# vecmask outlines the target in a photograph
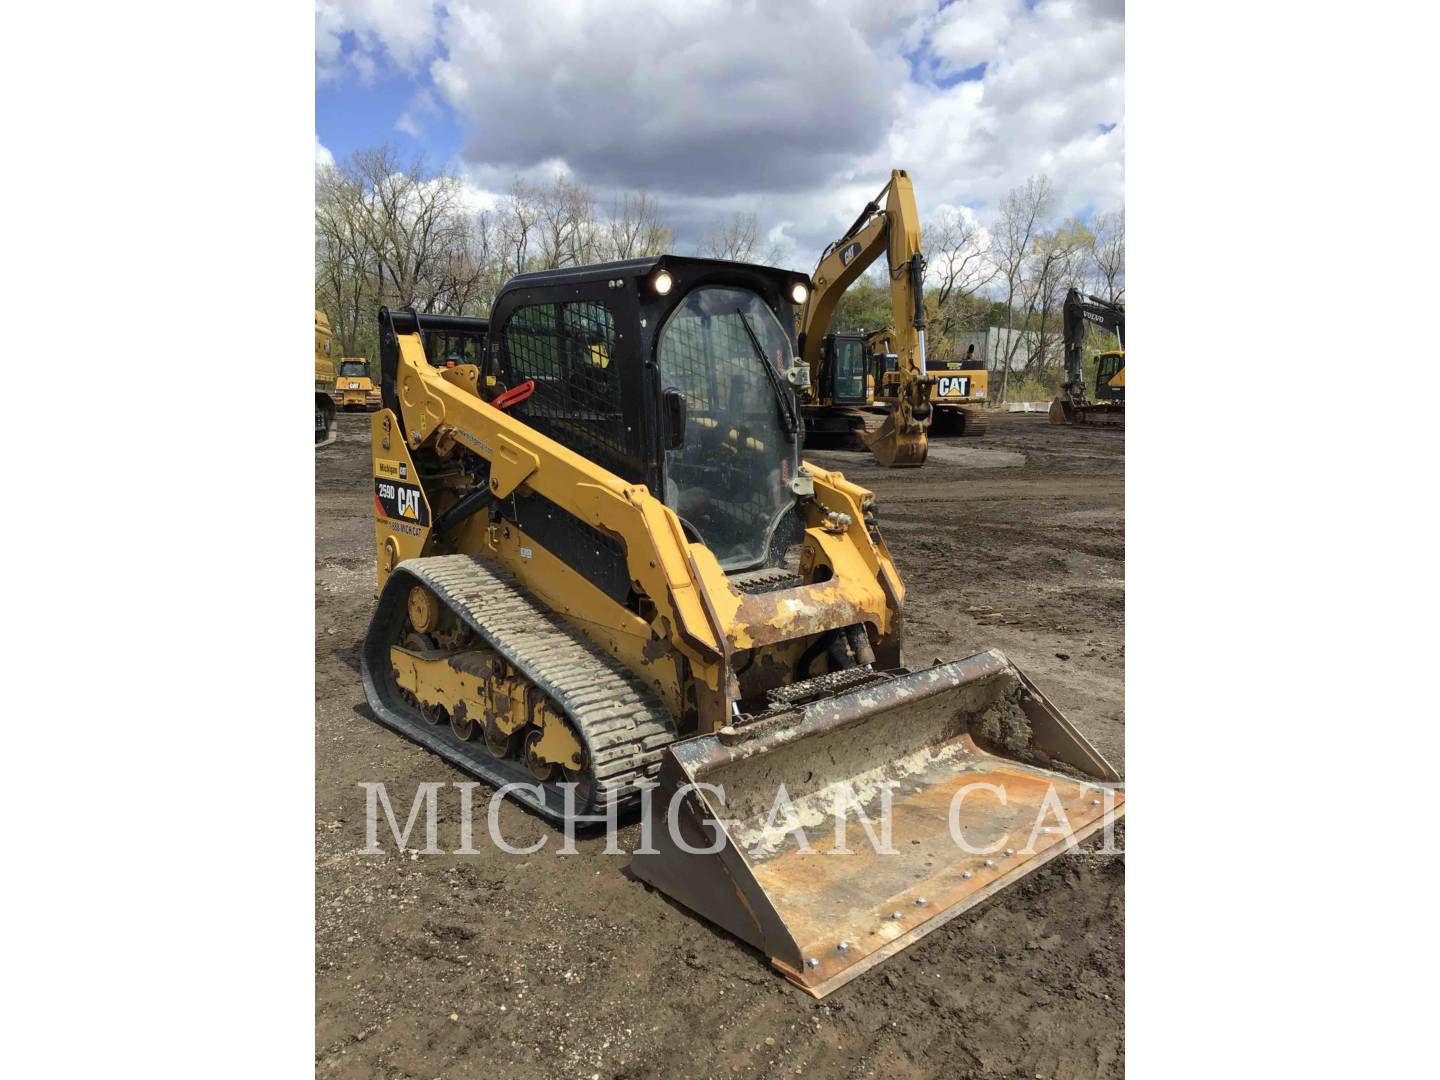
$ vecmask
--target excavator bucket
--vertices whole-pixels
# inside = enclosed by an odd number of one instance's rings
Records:
[[[915,467],[923,465],[928,452],[928,438],[924,430],[905,433],[897,423],[893,408],[887,415],[881,427],[874,432],[866,434],[867,446],[880,464],[886,467]]]
[[[674,744],[666,752],[645,838],[631,865],[635,875],[762,951],[784,975],[817,998],[825,995],[1112,823],[1123,813],[1118,774],[1005,656],[994,650],[965,659],[873,681]]]

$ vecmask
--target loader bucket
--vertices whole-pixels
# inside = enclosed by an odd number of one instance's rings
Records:
[[[923,430],[906,434],[897,424],[894,409],[886,417],[882,425],[872,434],[866,434],[867,446],[880,464],[886,467],[916,467],[924,464],[928,451],[928,437]]]
[[[777,715],[678,742],[667,749],[645,837],[630,867],[639,878],[766,953],[784,975],[817,998],[832,991],[1116,820],[1123,813],[1118,774],[1003,654],[995,651],[886,679]]]

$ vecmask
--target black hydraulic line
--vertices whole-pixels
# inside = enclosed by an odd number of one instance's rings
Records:
[[[454,504],[436,517],[431,531],[438,536],[472,515],[479,510],[493,498],[486,484],[481,483],[465,494]]]

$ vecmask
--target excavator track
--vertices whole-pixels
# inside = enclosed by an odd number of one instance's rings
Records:
[[[966,407],[961,410],[964,417],[964,422],[961,435],[965,437],[977,437],[985,435],[988,429],[988,418],[983,409]]]
[[[565,792],[556,781],[539,782],[519,759],[493,757],[480,742],[460,740],[447,725],[428,722],[410,695],[397,684],[390,651],[406,635],[407,599],[415,585],[424,585],[484,643],[548,697],[578,737],[585,751],[584,775],[575,794],[576,817],[625,812],[638,804],[642,785],[656,780],[664,748],[679,738],[669,712],[648,686],[528,593],[505,571],[464,554],[408,559],[393,570],[381,595],[363,647],[362,674],[368,703],[379,721],[469,774],[498,787],[508,783],[529,785],[511,789],[510,795],[553,821],[565,820]]]
[[[988,431],[988,418],[982,408],[978,407],[949,405],[936,407],[929,433],[931,437],[974,437],[983,436]]]

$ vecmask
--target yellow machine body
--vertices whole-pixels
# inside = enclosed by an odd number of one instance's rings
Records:
[[[315,314],[315,440],[317,447],[324,445],[333,439],[336,431],[336,409],[331,393],[335,378],[335,366],[331,355],[333,341],[330,324],[326,315],[317,310]]]
[[[785,271],[666,256],[523,275],[503,288],[488,321],[381,311],[382,410],[371,417],[378,603],[361,655],[367,699],[378,720],[553,819],[640,809],[654,845],[634,852],[634,874],[765,953],[785,976],[820,997],[1116,819],[1123,809],[1117,774],[1012,663],[994,651],[910,672],[902,663],[905,590],[881,531],[873,494],[837,472],[801,461],[789,387],[807,382],[784,337],[796,280]],[[812,825],[834,807],[838,822],[887,822],[891,850],[805,838],[774,816],[781,802]],[[777,510],[753,517],[764,541],[739,529],[749,488],[779,491]],[[952,820],[984,853],[956,848]],[[431,355],[477,358],[437,367]]]
[[[920,466],[926,458],[931,410],[931,383],[927,380],[923,299],[923,259],[919,218],[911,180],[905,170],[892,170],[891,178],[875,199],[869,202],[847,233],[827,248],[812,275],[814,285],[800,319],[800,352],[810,374],[808,408],[819,411],[840,409],[832,387],[825,384],[822,355],[824,337],[845,289],[882,255],[888,260],[893,326],[889,338],[896,364],[874,387],[874,402],[886,408],[886,421],[876,432],[867,435],[869,448],[881,464],[888,466]]]
[[[381,403],[379,390],[368,375],[368,362],[365,358],[347,357],[340,360],[339,372],[334,381],[334,396],[338,406],[347,411],[379,408]]]

